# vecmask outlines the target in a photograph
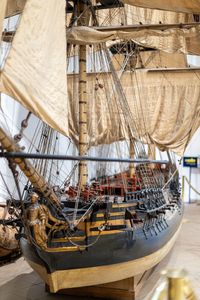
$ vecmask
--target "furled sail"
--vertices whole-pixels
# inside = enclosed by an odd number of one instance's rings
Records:
[[[194,22],[194,18],[192,14],[182,13],[152,9],[138,7],[125,4],[125,7],[116,8],[114,11],[113,9],[107,10],[101,10],[97,11],[97,16],[100,26],[120,25],[128,25],[151,24],[181,24],[190,23]],[[193,54],[198,55],[200,51],[199,49],[200,39],[199,34],[185,37],[183,42],[183,36],[181,31],[181,36],[178,35],[179,31],[173,31],[173,34],[168,36],[161,31],[159,35],[153,31],[153,34],[143,35],[139,34],[139,36],[135,35],[134,38],[135,43],[140,44],[145,47],[153,47],[159,49],[166,48],[166,44],[168,50],[170,49],[175,50],[174,47],[180,47],[181,44],[185,43],[186,48],[187,52]],[[185,51],[182,48],[181,51]]]
[[[109,41],[122,40],[131,40],[140,45],[143,46],[160,50],[171,53],[179,52],[187,54],[200,54],[200,49],[195,49],[195,53],[193,53],[190,41],[191,38],[199,40],[200,32],[200,26],[192,27],[188,29],[168,29],[164,30],[142,29],[134,30],[134,28],[127,29],[121,30],[106,30],[105,32],[88,27],[84,26],[74,27],[68,31],[67,37],[68,41],[74,44],[96,44],[105,42]]]
[[[27,0],[26,5],[23,11],[19,25],[15,35],[6,61],[0,76],[0,91],[10,96],[18,101],[29,110],[53,128],[68,136],[68,115],[66,69],[66,40],[65,17],[65,0],[48,0],[44,1],[38,0]]]
[[[134,72],[127,71],[122,74],[121,80],[132,116],[135,121],[135,126],[139,129],[137,138],[141,139],[143,142],[156,144],[161,150],[165,150],[169,149],[180,155],[182,155],[188,143],[200,125],[200,72],[187,71],[177,72],[169,72],[165,73],[160,71],[152,72],[138,70]],[[89,116],[88,122],[90,145],[88,146],[110,143],[117,141],[126,139],[129,135],[127,125],[118,101],[114,94],[110,97],[106,94],[105,89],[111,88],[107,85],[112,83],[111,74],[105,73],[98,74],[88,74],[89,106],[88,104]],[[71,104],[70,115],[70,135],[76,143],[78,139],[78,119],[76,107],[78,100],[77,88],[72,83],[74,79],[72,75],[68,77],[69,99]],[[98,81],[104,87],[95,91],[95,82]]]
[[[200,13],[200,0],[161,0],[163,1],[157,0],[124,0],[124,3],[131,5],[136,6],[147,8],[165,10],[179,12],[192,13],[196,14]]]

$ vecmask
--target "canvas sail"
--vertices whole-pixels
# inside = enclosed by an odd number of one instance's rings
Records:
[[[139,128],[139,135],[135,137],[141,139],[143,142],[156,144],[162,150],[171,150],[180,155],[182,155],[188,143],[200,125],[200,72],[187,71],[179,73],[171,72],[165,73],[158,71],[154,73],[140,70],[133,72],[125,71],[121,78],[121,82],[134,120],[137,128]],[[95,90],[95,82],[98,74],[88,74],[88,97],[89,101],[88,110],[88,122],[90,145],[109,144],[115,141],[128,139],[129,134],[126,122],[118,101],[114,95],[108,99],[108,97],[103,89]],[[68,83],[70,106],[70,133],[73,140],[77,143],[78,137],[78,118],[77,114],[78,98],[76,91],[76,86],[73,86],[74,76],[70,75],[68,78]],[[102,73],[98,75],[98,80],[104,87],[109,89],[108,82],[112,82],[111,78],[111,74]]]
[[[133,116],[134,116],[135,112],[133,104],[136,100],[138,110],[137,115],[142,117],[137,119],[140,127],[140,135],[149,136],[150,140],[162,150],[171,150],[179,155],[183,155],[185,149],[193,135],[200,125],[200,102],[199,98],[200,92],[200,73],[187,71],[185,72],[153,72],[137,71],[132,74],[132,80],[130,74],[123,74],[122,81]]]
[[[65,18],[65,1],[49,0],[44,1],[36,0],[28,0],[25,7],[9,53],[5,64],[1,73],[0,91],[10,96],[18,101],[25,107],[53,128],[68,136],[68,115],[66,69],[66,41]]]
[[[189,28],[191,29],[173,29],[161,30],[139,29],[136,31],[132,29],[118,30],[106,30],[106,32],[100,31],[89,27],[83,26],[75,27],[69,30],[67,37],[69,42],[76,44],[88,45],[93,44],[97,44],[109,41],[124,40],[131,40],[138,44],[142,46],[156,49],[171,53],[182,52],[180,53],[188,54],[200,54],[200,49],[195,47],[194,53],[192,49],[191,43],[189,42],[191,38],[194,40],[199,39],[200,33],[200,26]]]
[[[97,10],[96,15],[97,13],[97,19],[100,26],[115,25],[119,24],[123,25],[142,24],[158,24],[185,23],[194,22],[193,14],[184,13],[180,13],[169,11],[164,11],[155,9],[151,9],[134,6],[125,4],[124,7],[118,7],[114,9]]]
[[[48,5],[42,3],[38,0],[28,0],[23,13],[21,21],[13,42],[11,50],[1,75],[1,91],[16,99],[50,126],[66,135],[70,134],[76,145],[78,141],[78,75],[68,76],[68,86],[69,108],[67,97],[66,66],[66,45],[64,25],[64,1],[49,1]],[[140,97],[145,104],[143,110],[136,100],[139,99],[139,93],[132,81],[136,73],[132,74],[125,72],[121,79],[132,114],[141,130],[140,134],[135,138],[142,138],[143,142],[154,142],[162,149],[170,149],[180,154],[184,151],[186,145],[190,138],[190,134],[195,131],[199,124],[191,123],[190,132],[185,134],[180,130],[181,126],[179,119],[170,117],[169,110],[162,110],[164,96],[170,100],[165,101],[172,104],[172,98],[177,104],[174,109],[177,117],[181,99],[190,97],[193,105],[198,105],[199,82],[193,73],[185,73],[176,78],[173,73],[167,74],[170,84],[165,80],[159,83],[162,73],[141,73],[137,73],[138,81],[144,85],[145,95]],[[112,92],[109,100],[104,89],[112,91],[112,73],[103,73],[99,75],[91,74],[88,77],[89,116],[88,123],[90,141],[89,146],[110,143],[121,140],[128,139],[129,134],[123,113],[116,96]],[[172,125],[169,135],[162,131],[166,128],[166,122],[159,121],[160,128],[153,125],[159,115],[149,117],[144,108],[149,106],[147,99],[152,102],[153,112],[160,110],[166,115],[163,119],[169,118]],[[142,120],[134,114],[134,108],[137,106],[141,108],[141,115],[145,115],[150,125],[147,132],[141,124]],[[102,81],[104,88],[95,92],[95,84],[97,76]],[[155,102],[160,91],[159,84],[163,91],[169,90],[167,94],[163,94],[159,101]],[[186,121],[193,120],[195,116],[193,110],[186,116]],[[27,22],[31,21],[32,26],[27,32]],[[47,29],[46,23],[49,18],[53,21],[49,24]],[[181,116],[182,121],[186,113],[184,109]],[[193,77],[188,82],[187,75]],[[182,82],[186,84],[182,90]],[[40,44],[45,45],[41,50]],[[175,127],[178,133],[173,132]],[[192,93],[193,87],[196,92]],[[155,86],[151,87],[154,81]],[[51,49],[51,53],[47,50]],[[186,100],[186,108],[188,103]]]
[[[146,24],[158,24],[162,23],[162,24],[183,23],[187,23],[194,22],[194,19],[192,14],[186,13],[180,13],[169,11],[164,11],[155,9],[151,9],[133,6],[125,4],[125,12],[124,23],[129,24],[127,25],[136,24],[141,24],[139,23]],[[122,19],[122,14],[121,17]]]
[[[196,14],[200,13],[200,0],[189,0],[191,1],[185,0],[161,0],[163,1],[157,0],[124,0],[124,3],[131,5],[136,6],[153,9],[157,9],[164,10],[179,12],[192,13]]]
[[[116,141],[120,140],[124,140],[126,135],[124,126],[126,126],[124,119],[120,126],[119,121],[123,116],[121,110],[120,111],[116,101],[116,95],[112,93],[113,87],[112,89],[113,82],[111,73],[106,72],[99,75],[94,73],[87,74],[87,78],[88,116],[88,126],[89,146],[95,146],[103,144],[109,144]],[[79,133],[78,124],[78,103],[79,99],[78,90],[78,81],[79,83],[78,75],[68,75],[68,97],[70,105],[69,123],[70,135],[75,143],[78,144]],[[95,90],[95,85],[98,77],[99,78],[98,82],[104,85],[104,89]],[[105,92],[109,90],[109,95]],[[128,135],[126,137],[128,140]]]
[[[133,6],[125,4],[125,6],[114,9],[105,10],[101,10],[97,11],[97,16],[100,26],[120,25],[128,25],[151,24],[179,24],[190,23],[194,22],[194,18],[192,14],[184,13],[180,13],[169,11],[165,11],[145,8]],[[184,51],[184,47],[181,47],[181,44],[185,43],[185,49],[189,53],[193,54],[198,55],[200,51],[199,48],[200,39],[198,34],[186,37],[185,36],[183,42],[183,36],[181,31],[181,36],[177,36],[179,32],[173,31],[173,34],[168,36],[167,34],[162,35],[162,31],[160,34],[153,32],[153,34],[148,33],[148,35],[140,34],[138,36],[134,34],[134,41],[139,44],[145,47],[153,47],[157,49],[167,49],[167,51],[172,48],[174,52],[176,47],[181,48],[181,51]]]
[[[131,67],[137,69],[146,68],[150,69],[161,68],[187,68],[188,66],[186,56],[183,54],[177,53],[173,54],[149,49],[149,50],[144,51],[140,51],[137,56],[133,56],[130,60],[129,64],[131,64]],[[120,72],[122,68],[124,61],[124,54],[120,53],[118,53],[113,56],[112,61],[115,70]]]
[[[177,12],[192,13],[196,14],[200,13],[200,1],[198,0],[189,0],[191,1],[183,0],[175,0],[177,1],[169,0],[165,0],[161,1],[157,0],[124,0],[123,2],[132,6],[136,6],[146,8],[164,10]],[[23,8],[26,2],[26,0],[8,0],[9,4],[8,14],[12,14],[19,13]],[[100,1],[95,1],[98,2]]]
[[[154,50],[150,51],[145,50],[147,51],[142,51],[137,55],[139,56],[137,59],[136,69],[139,68],[154,68],[152,69],[159,68],[187,68],[188,64],[187,65],[187,60],[185,55],[180,53],[173,53],[173,54],[160,51],[156,51]]]

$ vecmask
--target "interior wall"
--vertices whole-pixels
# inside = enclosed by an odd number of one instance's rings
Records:
[[[194,156],[200,157],[200,128],[199,128],[186,149],[184,156]],[[198,192],[200,192],[200,168],[192,168],[191,171],[191,183]],[[194,56],[189,55],[188,58],[188,63],[190,67],[200,67],[200,57],[192,55]],[[184,200],[185,202],[189,202],[189,187],[187,183],[185,181],[184,190]],[[200,196],[191,189],[190,194],[190,201],[192,202],[198,200],[200,200]],[[189,180],[190,173],[190,169],[182,166],[180,172],[182,176],[186,176]]]
[[[198,129],[198,130],[194,136],[186,149],[184,156],[189,156],[200,157],[200,129]],[[191,183],[198,192],[200,192],[200,168],[191,168]],[[189,187],[185,180],[184,189],[184,200],[185,202],[189,202],[189,198],[190,198],[191,203],[192,202],[198,200],[200,200],[200,195],[199,195],[191,189],[190,192],[189,191]],[[182,176],[186,176],[189,180],[190,176],[190,168],[185,167],[181,166],[181,172],[180,172]],[[189,192],[191,196],[189,197]]]

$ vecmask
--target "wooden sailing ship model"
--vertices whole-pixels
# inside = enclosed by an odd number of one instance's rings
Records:
[[[18,241],[15,238],[15,234],[17,234],[17,230],[11,226],[6,226],[7,220],[10,224],[10,217],[6,203],[0,205],[0,219],[3,220],[3,224],[0,225],[0,266],[4,264],[15,260],[21,256],[21,253]],[[13,215],[13,210],[11,212]]]
[[[158,8],[157,1],[129,1],[99,1],[95,3],[89,1],[39,0],[4,1],[2,3],[2,19],[7,18],[9,28],[9,16],[15,16],[16,28],[3,31],[2,37],[3,43],[11,45],[9,51],[4,56],[0,78],[0,91],[10,96],[22,104],[29,112],[14,136],[10,137],[1,125],[0,130],[1,156],[7,159],[16,187],[18,201],[10,194],[9,205],[17,208],[18,212],[17,219],[10,221],[20,230],[17,235],[24,256],[33,269],[42,277],[52,292],[67,288],[95,285],[128,278],[142,272],[158,263],[171,249],[179,230],[183,211],[176,168],[171,161],[155,161],[155,145],[162,150],[173,150],[180,154],[199,125],[196,110],[190,111],[190,117],[186,114],[186,109],[180,105],[180,101],[188,102],[188,93],[197,89],[190,101],[198,103],[199,82],[195,72],[189,75],[193,85],[180,73],[174,78],[171,73],[167,74],[162,71],[158,74],[155,70],[143,71],[145,60],[146,66],[158,54],[160,67],[166,67],[166,61],[162,62],[162,52],[184,52],[176,55],[176,61],[172,67],[178,66],[187,72],[184,54],[199,52],[197,45],[199,26],[187,14],[177,14],[180,19],[170,25],[161,23],[144,25],[132,23],[134,14],[132,5],[145,7],[194,13],[200,12],[200,5],[197,0],[187,4],[180,0],[178,5],[169,4],[164,0]],[[20,142],[25,135],[32,113],[45,122],[36,129],[30,143],[29,151],[23,151]],[[78,149],[74,156],[60,155],[57,142],[72,148],[72,142],[63,136],[70,137]],[[59,184],[54,184],[61,176],[63,164],[70,160],[74,160],[70,173],[65,171]],[[19,176],[19,169],[24,173],[27,179],[23,192]],[[182,127],[183,122],[190,122],[187,132]],[[174,102],[174,112],[169,112],[170,104]],[[149,159],[146,155],[147,150],[144,144],[149,144]],[[113,146],[118,158],[112,158]],[[95,146],[99,146],[95,157],[90,154],[95,152]],[[100,164],[94,168],[93,160]],[[62,163],[56,165],[55,158]],[[171,97],[171,103],[164,102]],[[151,118],[155,112],[157,118]],[[115,161],[115,168],[110,166]],[[165,118],[171,116],[169,122]]]

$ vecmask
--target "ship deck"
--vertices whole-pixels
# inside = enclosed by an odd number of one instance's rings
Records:
[[[198,299],[200,296],[200,284],[199,280],[200,274],[200,266],[199,251],[200,245],[199,230],[200,222],[199,218],[200,212],[200,206],[193,204],[185,207],[185,211],[182,228],[178,238],[174,247],[170,254],[153,270],[149,276],[148,280],[136,299],[139,300],[146,300],[151,298],[152,289],[155,288],[158,281],[160,271],[164,269],[174,267],[179,269],[183,268],[187,270]],[[46,300],[83,300],[85,299],[90,300],[94,298],[84,298],[61,295],[50,295],[45,292],[44,284],[39,277],[28,265],[22,257],[14,263],[9,264],[0,268],[0,300],[41,300],[39,299]]]

